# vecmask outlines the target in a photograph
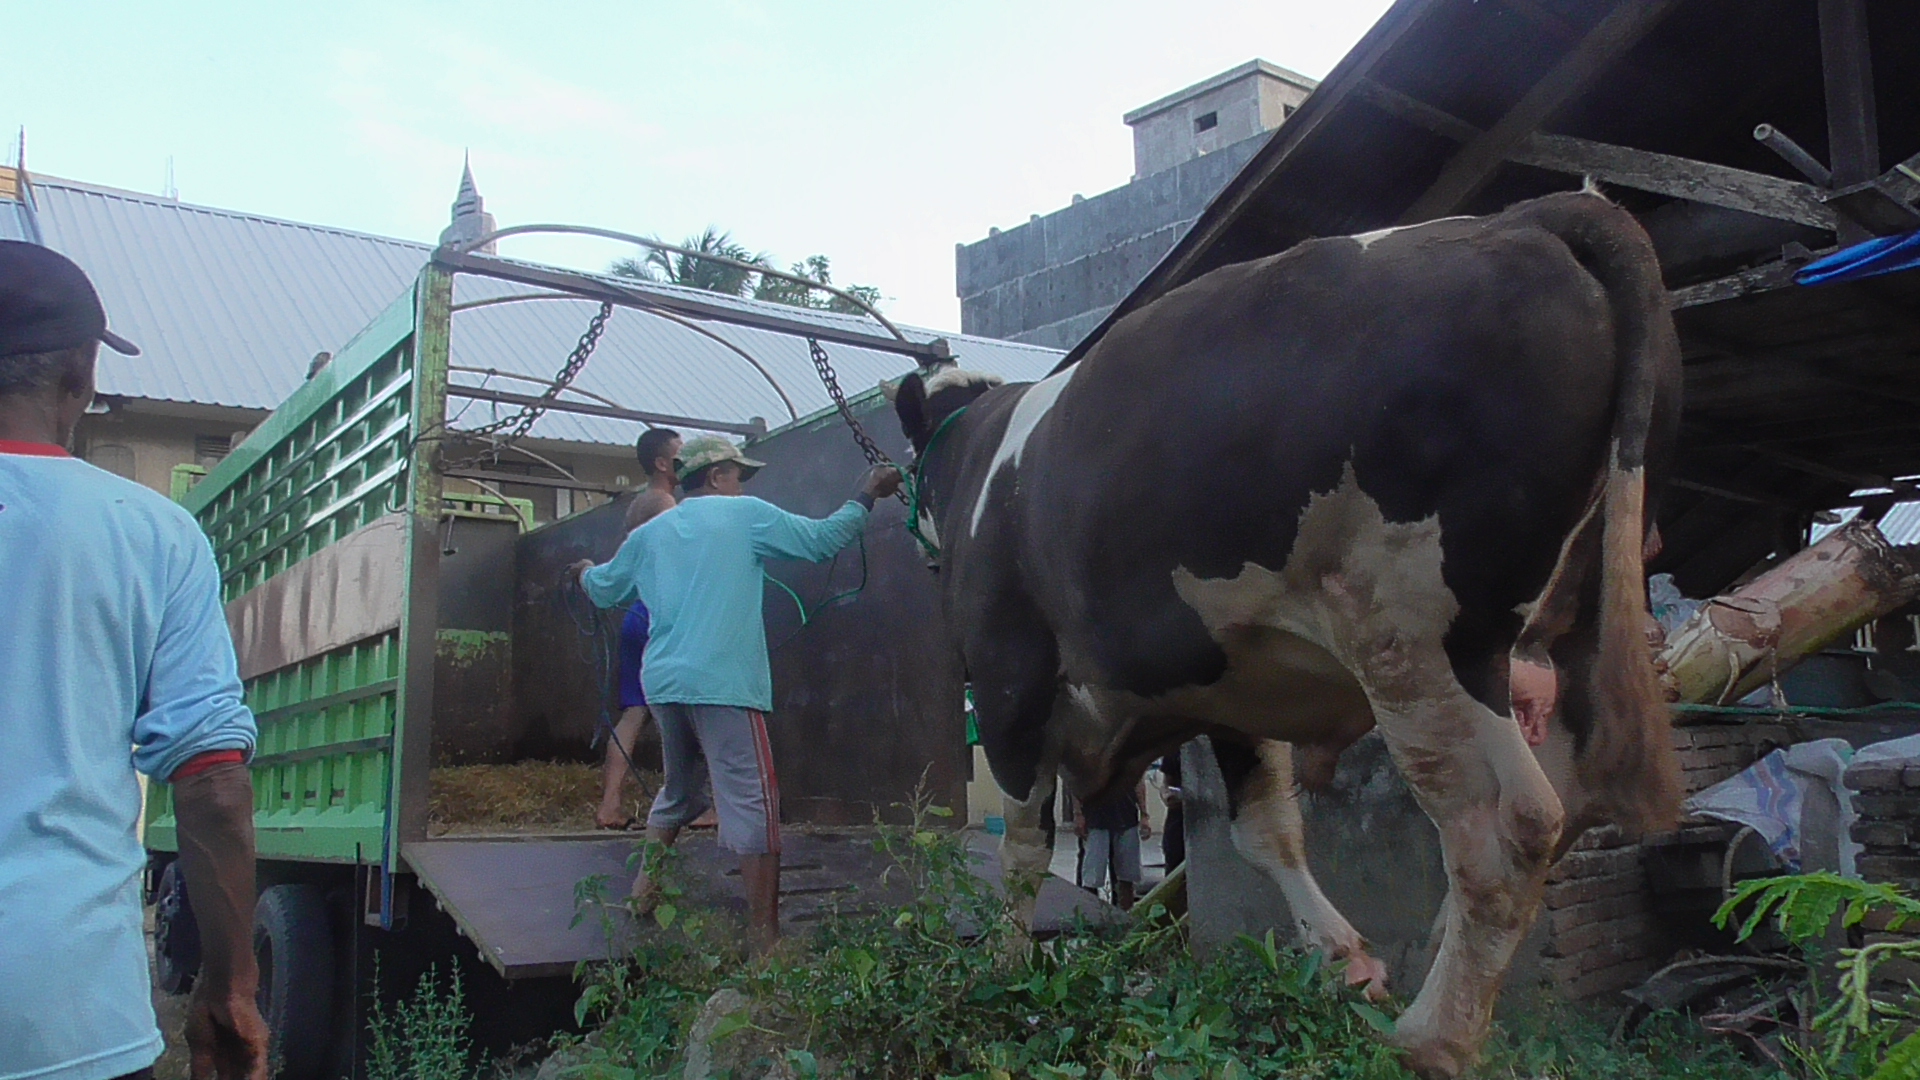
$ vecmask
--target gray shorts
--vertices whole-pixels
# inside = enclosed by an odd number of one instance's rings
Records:
[[[1136,826],[1122,830],[1089,829],[1084,844],[1080,867],[1080,886],[1087,889],[1097,889],[1105,885],[1110,871],[1114,881],[1138,884],[1143,880],[1140,829]]]
[[[709,774],[721,845],[740,855],[776,854],[780,851],[778,785],[763,713],[738,707],[655,702],[648,705],[660,728],[665,780],[653,803],[647,823],[650,828],[679,829],[707,810]]]

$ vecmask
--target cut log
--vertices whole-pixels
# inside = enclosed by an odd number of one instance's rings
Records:
[[[1920,570],[1885,538],[1875,524],[1856,519],[1733,593],[1711,599],[1669,639],[1659,657],[1670,700],[1699,704],[1728,705],[1770,682],[1799,661],[1920,596]]]

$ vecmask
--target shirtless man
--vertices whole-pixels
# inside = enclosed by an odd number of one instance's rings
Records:
[[[622,790],[630,770],[630,759],[649,714],[641,684],[641,662],[649,632],[649,617],[644,605],[636,601],[626,613],[620,634],[617,690],[622,711],[608,746],[603,773],[603,796],[595,815],[596,825],[604,829],[627,829],[636,823],[623,809]],[[643,433],[636,442],[636,453],[647,482],[637,493],[625,512],[625,531],[629,533],[677,504],[674,492],[678,456],[683,442],[680,434],[670,429],[656,426]]]

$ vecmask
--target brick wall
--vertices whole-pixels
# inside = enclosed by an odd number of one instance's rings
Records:
[[[1852,829],[1852,838],[1864,847],[1856,866],[1865,880],[1892,883],[1920,896],[1920,766],[1892,763],[1855,764],[1843,777],[1852,792],[1858,818]]]
[[[1914,896],[1920,896],[1920,765],[1901,765],[1897,763],[1876,763],[1851,766],[1843,780],[1851,790],[1858,817],[1850,832],[1854,840],[1864,846],[1856,865],[1865,881],[1892,883]],[[1877,983],[1901,985],[1920,978],[1920,965],[1902,961],[1885,964],[1878,971]],[[1882,922],[1869,921],[1865,938],[1867,944],[1920,936],[1920,927],[1890,935]]]
[[[1677,832],[1629,843],[1612,826],[1588,830],[1549,875],[1541,918],[1549,925],[1540,966],[1555,991],[1569,1000],[1593,999],[1637,985],[1667,960],[1675,948],[1675,926],[1657,907],[1646,869],[1649,845],[1724,843],[1727,829],[1721,824],[1690,819]],[[1675,726],[1673,733],[1688,796],[1739,773],[1770,748],[1788,742],[1787,732],[1773,724]],[[1920,802],[1920,787],[1910,797]]]

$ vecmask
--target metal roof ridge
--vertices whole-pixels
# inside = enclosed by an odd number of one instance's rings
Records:
[[[425,255],[433,250],[433,244],[334,226],[281,218],[263,214],[182,201],[142,192],[34,173],[31,182],[37,188],[63,188],[83,193],[160,207],[198,212],[218,217],[250,221],[291,228],[302,229],[416,249]]]

